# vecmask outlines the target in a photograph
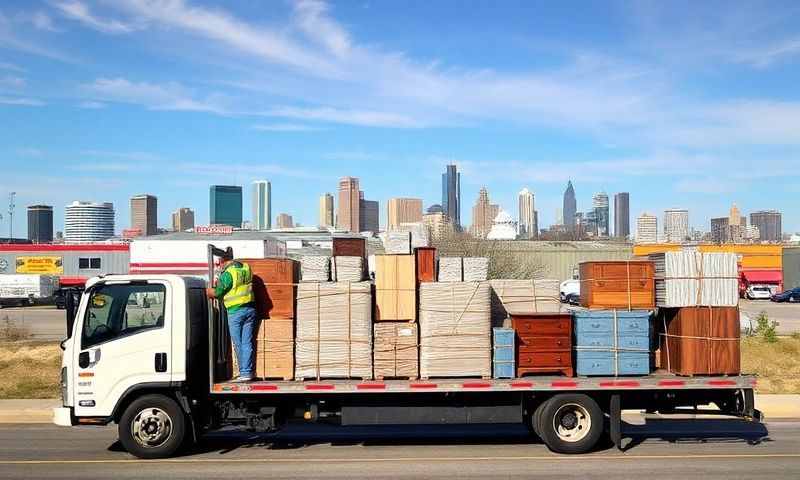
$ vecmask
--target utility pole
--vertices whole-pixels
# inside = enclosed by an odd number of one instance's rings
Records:
[[[13,243],[13,218],[14,210],[15,206],[14,199],[16,192],[11,192],[9,196],[9,211],[8,209],[9,217],[9,241]]]

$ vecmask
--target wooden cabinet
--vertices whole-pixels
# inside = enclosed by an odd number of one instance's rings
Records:
[[[580,283],[580,300],[581,306],[593,309],[653,309],[655,305],[655,297],[654,278],[655,274],[654,263],[647,261],[598,261],[581,263],[579,267]]]
[[[334,236],[332,239],[332,256],[353,256],[367,258],[366,239],[363,237],[338,237]]]
[[[738,307],[681,307],[681,308],[661,308],[655,324],[662,330],[660,338],[661,367],[679,375],[738,375],[740,371],[740,328]]]
[[[436,248],[432,247],[415,247],[417,283],[428,282],[435,282],[437,278],[436,271]]]
[[[570,313],[531,313],[529,314],[511,314],[512,323],[517,339],[517,350],[516,361],[518,377],[534,373],[550,373],[559,372],[570,377],[574,376],[572,356],[572,318]]]
[[[376,255],[375,288],[375,321],[416,321],[416,272],[414,255]]]
[[[295,314],[295,284],[297,283],[299,271],[299,262],[288,258],[275,257],[260,259],[244,259],[240,261],[250,266],[253,276],[253,288],[257,310],[260,319],[293,319]]]

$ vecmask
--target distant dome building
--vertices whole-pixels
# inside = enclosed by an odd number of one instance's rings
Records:
[[[505,211],[501,209],[500,211],[493,221],[493,223],[490,231],[486,238],[490,240],[512,240],[516,239],[517,233],[516,222],[514,222],[511,216]]]
[[[444,211],[442,206],[438,204],[434,204],[427,208],[426,213],[430,214],[437,213],[443,213]]]

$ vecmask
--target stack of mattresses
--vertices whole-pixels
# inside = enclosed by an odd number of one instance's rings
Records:
[[[498,327],[503,325],[512,314],[531,313],[556,313],[561,311],[561,303],[559,297],[559,281],[551,279],[517,280],[513,279],[495,279],[489,281],[492,291],[491,311],[492,315],[492,325]]]
[[[325,282],[330,281],[331,269],[331,262],[330,257],[319,255],[307,255],[300,258],[301,270],[301,281],[306,282]]]
[[[348,281],[353,282],[359,282],[363,280],[364,268],[364,258],[356,256],[336,256],[332,258],[332,273],[333,277],[336,282],[344,282]]]
[[[440,377],[491,377],[490,292],[489,284],[485,282],[449,282],[445,283],[420,283],[420,316],[419,320],[420,336],[420,374],[421,378]]]
[[[374,358],[374,377],[379,380],[386,378],[401,378],[415,379],[418,375],[418,328],[415,322],[381,322],[374,324],[374,342],[373,346]]]
[[[332,282],[328,283],[300,283],[297,292],[297,329],[295,345],[295,378],[299,380],[326,378],[355,378],[368,379],[372,378],[372,303],[371,286],[369,282]]]
[[[482,281],[486,281],[488,277],[488,272],[489,262],[488,258],[482,257],[463,257],[463,279],[465,282]]]
[[[648,256],[655,266],[655,288],[656,304],[660,307],[716,306],[732,307],[739,305],[737,259],[735,253],[706,253],[694,251],[678,251],[652,254]]]
[[[411,233],[407,231],[387,231],[384,236],[384,250],[386,254],[391,254],[404,255],[411,254]]]
[[[463,265],[461,257],[439,257],[438,282],[459,282],[463,281]]]
[[[740,327],[738,307],[705,307],[659,308],[656,324],[660,331],[660,367],[679,375],[738,375],[740,371]]]

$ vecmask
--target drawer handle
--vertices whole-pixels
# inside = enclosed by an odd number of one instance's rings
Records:
[[[592,367],[595,368],[600,368],[598,367],[603,366],[599,363],[595,363],[597,362],[593,363],[592,362]]]
[[[558,346],[561,346],[562,345],[562,341],[560,340],[558,340],[557,343]]]
[[[600,323],[594,323],[590,325],[592,326],[590,327],[595,328],[599,328],[601,326]]]

